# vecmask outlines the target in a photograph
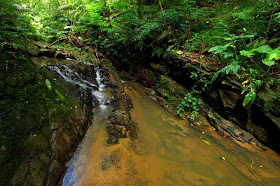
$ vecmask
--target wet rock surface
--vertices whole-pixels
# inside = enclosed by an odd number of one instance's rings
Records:
[[[102,64],[101,73],[104,77],[104,83],[107,87],[111,88],[112,99],[110,101],[113,108],[112,112],[108,118],[106,127],[109,139],[107,141],[108,144],[117,144],[120,138],[126,138],[128,137],[133,138],[136,134],[135,129],[136,131],[136,124],[131,120],[130,111],[133,106],[129,96],[125,93],[122,81],[121,80],[116,69],[112,65],[112,64],[107,62],[107,63]]]
[[[243,100],[243,96],[241,94],[242,89],[241,85],[238,86],[233,82],[228,79],[221,82],[218,81],[214,84],[209,87],[204,95],[205,101],[217,112],[222,116],[232,121],[242,128],[248,131],[263,143],[267,145],[280,153],[280,147],[277,141],[280,137],[279,122],[279,114],[280,116],[279,107],[279,100],[275,96],[268,94],[264,92],[259,92],[255,102],[250,108],[244,108],[242,104]],[[251,124],[248,123],[249,120]],[[251,113],[249,116],[249,112]]]
[[[48,100],[54,102],[58,102],[57,106],[51,108],[45,108],[46,113],[50,119],[50,123],[35,133],[29,135],[30,140],[26,140],[29,144],[22,157],[15,157],[20,161],[13,171],[7,185],[58,185],[66,169],[65,163],[72,157],[75,150],[85,134],[88,128],[91,124],[94,116],[93,111],[98,107],[99,103],[94,93],[98,88],[96,80],[96,71],[93,65],[80,63],[74,64],[67,64],[63,63],[61,64],[43,66],[37,75],[42,79],[42,83],[50,91],[45,93],[53,92],[55,96],[52,100]],[[46,102],[48,104],[52,104],[47,101]],[[39,116],[32,116],[36,118]]]

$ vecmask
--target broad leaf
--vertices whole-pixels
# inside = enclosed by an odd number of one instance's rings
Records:
[[[272,48],[268,45],[265,45],[258,47],[257,50],[258,53],[268,53],[272,51]]]
[[[245,97],[243,101],[243,105],[244,107],[251,102],[251,104],[253,104],[256,98],[256,93],[253,91],[250,92],[245,95]]]
[[[243,105],[244,107],[251,101],[252,97],[251,98],[251,93],[247,93],[245,96],[245,97],[243,101]]]
[[[234,53],[229,52],[224,52],[223,55],[224,53],[224,58],[227,58],[235,56],[232,54]]]
[[[242,55],[250,58],[254,56],[255,55],[255,51],[257,50],[254,49],[249,51],[244,50],[240,51],[241,56]]]
[[[232,43],[227,43],[226,45],[222,46],[217,46],[210,48],[208,52],[214,52],[215,54],[219,54],[226,50],[227,50],[227,48],[231,46]]]
[[[269,60],[276,59],[274,60],[279,60],[280,58],[280,47],[277,48],[268,53],[267,59]]]
[[[263,64],[264,64],[270,67],[271,65],[272,67],[275,63],[274,60],[264,59],[262,59]]]

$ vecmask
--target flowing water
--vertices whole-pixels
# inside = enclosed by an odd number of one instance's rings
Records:
[[[94,144],[96,139],[98,139],[98,135],[104,125],[105,119],[109,114],[111,112],[111,108],[106,106],[105,102],[109,97],[109,93],[106,91],[105,86],[102,82],[103,78],[101,77],[99,68],[95,68],[96,74],[96,84],[87,80],[83,79],[76,70],[67,65],[63,65],[56,66],[51,66],[49,67],[52,71],[56,73],[66,81],[73,84],[77,85],[81,88],[85,90],[90,90],[92,95],[98,100],[99,105],[97,109],[94,114],[94,120],[86,135],[72,158],[67,164],[68,169],[64,177],[63,185],[79,185],[80,178],[84,176],[83,169],[88,166],[88,159],[90,158],[92,145]],[[99,166],[97,165],[91,165],[94,166]]]
[[[214,131],[212,127],[203,127],[198,129],[189,125],[189,124],[173,115],[146,96],[146,90],[142,87],[134,83],[125,83],[126,91],[131,98],[134,106],[131,113],[133,120],[139,125],[139,136],[137,140],[121,139],[119,144],[111,145],[106,145],[107,135],[105,127],[106,122],[105,118],[110,112],[109,108],[99,109],[96,113],[94,122],[81,143],[75,154],[68,164],[68,170],[64,178],[63,186],[78,185],[82,186],[93,185],[280,185],[280,160],[278,155],[269,149],[263,151],[250,144],[245,144],[241,145],[233,141],[229,138],[221,136]],[[99,81],[99,86],[103,92],[102,85]]]

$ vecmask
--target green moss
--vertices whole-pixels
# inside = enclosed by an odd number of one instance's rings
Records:
[[[9,60],[7,55],[1,54],[2,64],[4,64],[3,61],[7,62],[7,72],[6,69],[6,65],[1,65],[0,68],[0,75],[1,81],[0,85],[1,89],[0,98],[0,114],[1,118],[0,129],[0,165],[2,169],[0,176],[0,185],[6,184],[21,161],[21,157],[27,154],[31,154],[35,151],[48,149],[46,137],[50,131],[52,121],[59,123],[72,113],[76,103],[69,99],[57,82],[53,80],[55,78],[47,70],[39,68],[27,59],[24,56],[13,60]],[[46,82],[47,78],[53,89],[48,89]]]
[[[160,93],[161,96],[168,99],[169,104],[172,103],[170,104],[178,105],[181,99],[183,98],[187,91],[183,86],[179,84],[175,81],[167,76],[161,75],[160,77],[160,81],[158,82],[156,86],[156,90]]]
[[[279,92],[277,91],[270,90],[268,91],[263,91],[258,93],[258,95],[262,101],[263,103],[263,107],[265,112],[280,113],[280,109],[279,107],[280,101],[279,96],[278,98]]]

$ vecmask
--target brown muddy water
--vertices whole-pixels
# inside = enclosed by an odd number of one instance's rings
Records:
[[[157,104],[146,95],[146,90],[141,86],[135,83],[125,83],[126,91],[131,98],[134,106],[131,113],[133,121],[137,122],[139,129],[139,136],[137,140],[121,139],[119,144],[113,145],[107,145],[106,140],[108,139],[105,127],[106,117],[111,110],[108,108],[97,111],[93,124],[73,157],[67,165],[68,170],[64,178],[63,185],[78,185],[82,186],[93,185],[280,185],[280,160],[279,155],[268,149],[264,151],[251,144],[240,144],[227,137],[220,136],[212,127],[205,123],[204,127],[197,128],[190,125]]]

